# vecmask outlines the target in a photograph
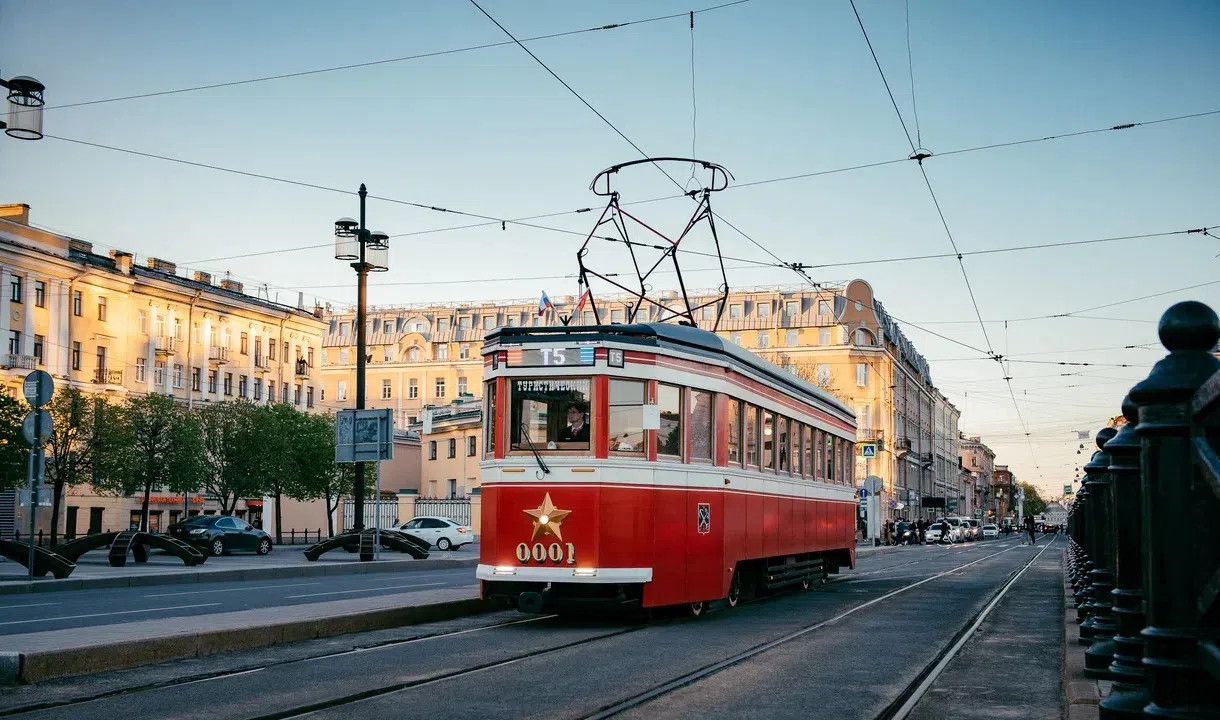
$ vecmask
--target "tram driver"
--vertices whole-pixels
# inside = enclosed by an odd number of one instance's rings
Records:
[[[579,442],[588,443],[590,438],[586,414],[587,410],[586,406],[580,402],[571,402],[567,408],[567,425],[559,432],[558,442]]]

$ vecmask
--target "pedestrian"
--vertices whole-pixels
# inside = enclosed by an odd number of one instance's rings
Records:
[[[1034,521],[1032,516],[1026,516],[1025,520],[1025,524],[1029,537],[1029,545],[1035,545],[1036,543]]]
[[[888,520],[883,526],[882,536],[883,544],[890,545],[892,540],[893,524],[893,520]]]

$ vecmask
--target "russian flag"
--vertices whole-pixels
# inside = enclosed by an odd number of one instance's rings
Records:
[[[547,309],[554,310],[554,306],[544,291],[543,291],[539,302],[538,315],[540,316],[544,315]]]

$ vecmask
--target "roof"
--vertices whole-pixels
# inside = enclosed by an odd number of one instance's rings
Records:
[[[854,412],[830,394],[714,333],[687,325],[664,323],[638,323],[610,325],[543,327],[502,327],[486,335],[485,348],[501,342],[516,343],[534,343],[553,342],[565,336],[578,336],[583,341],[616,342],[704,355],[726,357],[732,365],[749,370],[770,380],[793,394],[830,405],[841,413],[854,418]]]

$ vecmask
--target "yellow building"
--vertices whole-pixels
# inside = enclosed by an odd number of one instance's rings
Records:
[[[325,327],[320,307],[304,310],[248,295],[240,282],[214,279],[202,271],[184,278],[172,261],[149,257],[142,265],[131,253],[115,250],[105,254],[95,253],[91,244],[30,226],[27,205],[0,205],[0,320],[7,351],[0,355],[0,383],[19,398],[21,378],[36,368],[52,374],[57,388],[70,387],[118,398],[133,393],[167,393],[189,405],[244,398],[260,403],[285,402],[305,411],[318,407],[319,374],[314,368]],[[88,486],[69,488],[59,530],[68,534],[127,529],[143,498],[99,497]],[[154,491],[150,519],[151,529],[163,529],[181,514],[185,498]],[[13,493],[0,493],[0,533],[10,533],[20,517]],[[261,522],[262,498],[250,498],[238,504],[237,514]],[[217,506],[206,498],[192,498],[191,512],[215,512]],[[323,514],[308,524],[325,523]]]
[[[462,397],[454,400],[451,404],[427,409],[422,420],[412,423],[408,428],[418,433],[421,439],[420,484],[420,497],[454,499],[468,497],[471,490],[479,487],[479,466],[482,455],[481,421],[482,411],[481,398]]]
[[[933,498],[961,500],[957,441],[959,412],[932,384],[927,364],[873,295],[869,284],[858,279],[842,286],[753,288],[730,293],[717,327],[715,306],[701,309],[697,323],[834,393],[858,414],[858,441],[877,443],[877,459],[857,462],[858,484],[870,473],[883,478],[887,512],[898,517],[933,516],[946,512]],[[575,305],[576,297],[553,297],[556,307],[539,316],[536,300],[373,307],[368,313],[367,407],[394,409],[397,426],[421,430],[423,497],[461,496],[477,486],[477,465],[462,446],[453,460],[471,459],[462,470],[446,465],[449,441],[479,443],[477,428],[464,421],[459,429],[438,421],[430,434],[422,431],[424,408],[448,406],[456,397],[482,397],[482,344],[485,333],[502,326],[555,326]],[[348,311],[328,314],[322,353],[323,395],[327,402],[352,403],[355,389],[355,314]],[[598,297],[602,323],[626,322],[628,315],[627,298]],[[646,307],[635,320],[646,323],[661,317],[658,309]],[[587,310],[572,323],[594,324],[593,311]],[[428,460],[430,442],[437,441],[438,460]],[[694,305],[713,299],[705,294]],[[671,292],[664,299],[677,300]]]

